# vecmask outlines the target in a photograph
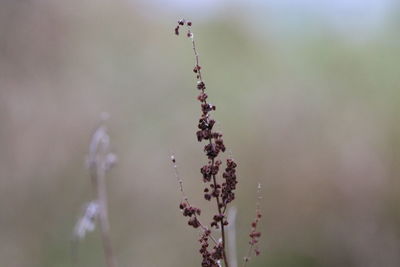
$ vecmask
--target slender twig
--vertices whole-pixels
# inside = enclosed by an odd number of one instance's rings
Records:
[[[116,260],[113,252],[110,235],[110,226],[108,216],[107,194],[106,179],[106,174],[113,163],[114,155],[109,152],[109,138],[105,126],[101,125],[94,133],[90,144],[88,160],[93,189],[94,189],[94,193],[98,206],[98,219],[106,264],[107,267],[117,267]]]
[[[261,184],[259,183],[257,187],[257,191],[256,212],[256,216],[254,220],[251,225],[250,238],[248,250],[246,255],[243,259],[243,263],[242,267],[246,267],[251,258],[253,250],[257,256],[261,253],[258,247],[258,242],[261,235],[261,233],[257,231],[257,227],[260,220],[262,216],[261,213],[261,201],[262,197],[261,194]]]
[[[188,206],[191,206],[187,196],[184,190],[183,181],[179,173],[177,164],[176,159],[174,155],[171,155],[171,159],[173,166],[176,178],[178,182],[180,191],[182,196],[183,201],[187,203]],[[203,231],[208,231],[209,229],[205,226],[204,225],[196,214],[194,214],[195,217],[199,223]],[[209,236],[214,243],[217,244],[219,244],[218,243],[215,237],[212,237],[214,236],[210,234]]]

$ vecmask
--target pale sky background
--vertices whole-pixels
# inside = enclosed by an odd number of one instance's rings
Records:
[[[188,13],[191,18],[199,19],[211,17],[230,10],[238,9],[246,16],[255,16],[259,20],[265,18],[266,21],[274,21],[279,24],[279,28],[282,29],[282,25],[303,25],[305,19],[319,19],[342,32],[349,34],[355,30],[359,30],[358,36],[363,36],[371,34],[380,30],[381,26],[385,23],[384,19],[398,3],[394,0],[204,0],[200,1],[176,0],[169,1],[165,0],[146,0],[157,8],[168,9],[174,12],[181,13],[186,17]]]

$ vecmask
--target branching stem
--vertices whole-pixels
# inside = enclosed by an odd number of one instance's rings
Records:
[[[197,78],[199,82],[204,83],[202,76],[201,69],[199,62],[199,55],[197,51],[196,44],[193,33],[192,34],[191,27],[187,25],[188,31],[188,36],[190,37],[195,58],[195,67],[197,70]],[[229,267],[229,263],[227,257],[226,248],[226,244],[225,239],[226,241],[224,225],[224,220],[221,220],[220,223],[221,231],[221,235],[223,250],[223,259],[226,267]],[[222,212],[221,205],[222,207],[219,196],[216,196],[217,207],[218,209],[219,215],[223,215],[225,212],[226,206]],[[215,189],[217,189],[216,175],[213,175],[212,178]],[[214,157],[211,162],[211,166],[214,167]],[[212,146],[212,140],[210,137],[209,142]],[[205,88],[201,89],[204,94],[205,92]],[[204,100],[204,103],[208,105],[207,100]]]

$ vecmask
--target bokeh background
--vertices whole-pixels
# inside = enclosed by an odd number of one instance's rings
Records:
[[[73,229],[85,203],[91,199],[90,182],[85,164],[89,141],[103,111],[112,114],[107,123],[114,151],[120,159],[108,178],[111,233],[119,266],[199,266],[198,233],[187,226],[178,208],[180,196],[169,156],[175,152],[186,188],[194,203],[206,210],[207,202],[201,198],[202,185],[199,169],[205,161],[201,145],[195,139],[196,122],[200,113],[192,70],[193,58],[189,39],[174,36],[173,30],[179,18],[186,17],[192,20],[211,101],[218,107],[215,115],[230,152],[239,163],[239,184],[235,204],[238,210],[236,226],[238,258],[245,254],[250,221],[254,218],[256,184],[262,182],[262,254],[251,262],[250,266],[299,267],[352,267],[400,266],[400,125],[399,121],[400,103],[400,6],[396,0],[362,0],[315,1],[309,0],[186,1],[138,0],[97,1],[3,0],[0,4],[0,255],[2,267],[30,267],[71,266],[71,241]],[[98,232],[96,230],[77,246],[79,266],[105,266]]]

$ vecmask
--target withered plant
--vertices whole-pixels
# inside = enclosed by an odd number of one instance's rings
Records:
[[[214,129],[216,122],[211,115],[216,109],[215,105],[210,104],[206,90],[206,86],[203,77],[194,35],[191,28],[192,22],[181,19],[175,29],[175,34],[179,35],[182,27],[184,28],[186,37],[191,41],[195,62],[192,70],[196,78],[196,87],[199,92],[197,98],[200,103],[201,111],[200,117],[197,124],[198,129],[196,135],[197,141],[206,143],[203,148],[206,157],[207,163],[200,168],[201,177],[204,184],[203,196],[206,200],[214,203],[216,212],[207,225],[200,221],[201,209],[194,206],[187,197],[183,187],[183,181],[178,172],[175,156],[171,157],[179,184],[182,196],[182,200],[179,206],[184,216],[188,218],[188,225],[201,231],[199,241],[201,247],[199,251],[202,258],[201,266],[206,267],[216,267],[221,266],[222,262],[225,267],[229,267],[230,263],[227,247],[227,233],[226,228],[230,223],[227,216],[228,208],[235,199],[235,192],[238,182],[236,173],[237,163],[232,157],[228,157],[223,165],[220,154],[226,151],[222,133],[219,132]],[[257,229],[258,224],[261,217],[260,204],[259,199],[257,200],[256,217],[251,226],[249,249],[247,254],[242,261],[245,267],[253,252],[257,255],[261,252],[257,246],[261,234]],[[260,184],[258,190],[258,197],[260,194]]]

